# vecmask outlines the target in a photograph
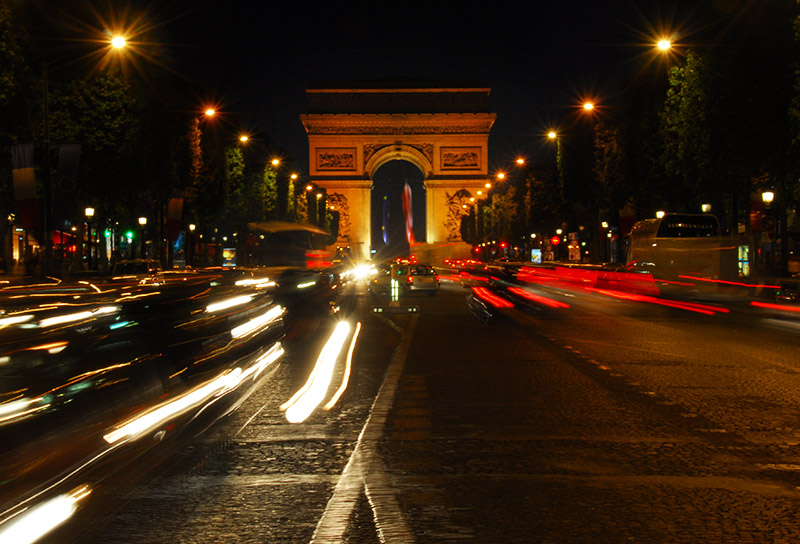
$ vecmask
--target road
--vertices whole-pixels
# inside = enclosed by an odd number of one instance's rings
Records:
[[[87,506],[45,542],[205,543],[296,542],[795,542],[800,536],[800,367],[796,324],[719,301],[704,304],[731,311],[706,313],[567,289],[537,288],[538,293],[570,306],[555,308],[539,304],[502,310],[503,317],[484,325],[467,311],[464,288],[448,282],[437,296],[403,299],[401,305],[419,306],[419,313],[373,313],[372,306],[388,304],[361,289],[353,315],[361,325],[348,388],[333,410],[318,410],[303,423],[289,423],[280,407],[307,379],[320,347],[304,338],[289,339],[286,357],[239,409],[193,440],[146,458],[96,490]],[[332,325],[322,321],[309,326],[321,330]]]

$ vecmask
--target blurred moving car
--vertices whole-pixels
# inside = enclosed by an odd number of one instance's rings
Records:
[[[401,290],[406,291],[415,291],[424,292],[433,297],[438,291],[440,286],[439,276],[430,264],[418,263],[401,267],[404,271],[399,274],[400,280]]]
[[[376,273],[370,283],[370,288],[374,293],[379,294],[391,292],[393,279],[397,281],[399,295],[405,295],[411,292],[423,292],[433,297],[438,291],[440,286],[440,279],[434,268],[430,265],[425,263],[395,263],[387,262],[378,265]]]

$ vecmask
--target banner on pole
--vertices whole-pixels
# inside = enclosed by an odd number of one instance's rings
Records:
[[[184,199],[181,197],[177,198],[171,198],[169,201],[167,211],[167,219],[166,230],[167,236],[170,240],[174,240],[178,238],[181,228],[182,214],[182,210]]]
[[[12,148],[12,177],[17,214],[19,224],[26,230],[34,229],[41,224],[39,210],[39,205],[36,190],[34,174],[34,146],[32,142],[28,143],[15,144]]]

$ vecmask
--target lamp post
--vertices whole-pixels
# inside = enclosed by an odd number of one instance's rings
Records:
[[[190,235],[189,233],[187,248],[187,262],[188,266],[193,267],[194,245],[194,233],[197,226],[193,223],[188,225]]]
[[[146,256],[146,251],[145,247],[146,245],[145,234],[147,222],[147,217],[138,217],[138,222],[141,228],[141,257],[143,260]]]
[[[49,66],[62,59],[56,59],[56,61],[43,61],[42,63],[44,124],[43,128],[44,154],[44,166],[42,179],[43,185],[43,223],[42,221],[44,240],[44,275],[52,275],[53,262],[52,217],[52,204],[51,200],[52,188],[50,155],[49,112]],[[107,42],[112,49],[119,51],[125,50],[127,43],[126,38],[120,35],[115,35]]]
[[[770,246],[770,255],[768,260],[766,255],[764,255],[764,263],[765,271],[770,274],[774,272],[775,247],[774,246],[776,237],[774,231],[777,226],[771,207],[775,197],[773,190],[764,190],[761,195],[762,200],[765,205],[765,215],[762,221],[762,226],[769,234],[771,243]]]
[[[93,251],[92,222],[93,217],[95,213],[95,209],[92,207],[86,207],[84,211],[86,219],[87,225],[88,254],[87,261],[88,268],[91,269],[93,262]]]

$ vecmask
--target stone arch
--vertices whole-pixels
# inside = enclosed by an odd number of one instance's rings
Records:
[[[427,179],[433,172],[433,167],[431,159],[424,154],[421,150],[414,146],[400,143],[386,145],[374,151],[371,157],[366,158],[365,167],[365,171],[370,179],[374,179],[375,174],[380,167],[393,160],[404,160],[416,166],[422,173],[423,179]]]
[[[454,195],[475,194],[488,182],[488,138],[496,115],[488,111],[489,88],[392,87],[388,88],[337,88],[307,89],[309,113],[300,116],[309,141],[309,181],[326,189],[327,194],[334,195],[349,206],[346,223],[353,255],[367,260],[370,255],[372,209],[372,180],[377,170],[392,160],[406,161],[421,170],[425,192],[425,243],[414,247],[414,254],[430,254],[430,261],[439,261],[444,257],[469,257],[471,248],[461,241],[457,224],[462,214],[453,204]]]

